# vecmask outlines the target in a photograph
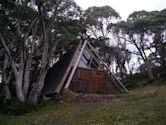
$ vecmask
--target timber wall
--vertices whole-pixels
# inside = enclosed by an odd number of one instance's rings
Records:
[[[77,68],[76,72],[75,73],[71,83],[69,87],[70,90],[77,93],[95,94],[115,94],[120,93],[119,89],[114,85],[112,81],[107,75],[104,71],[100,70],[92,69],[81,68]]]

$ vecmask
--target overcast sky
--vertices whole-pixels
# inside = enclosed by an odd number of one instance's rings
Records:
[[[131,14],[133,11],[144,10],[150,11],[155,10],[161,10],[165,8],[166,8],[166,0],[75,0],[75,1],[78,5],[84,9],[86,9],[91,6],[101,6],[108,5],[115,9],[119,13],[123,20],[127,20],[126,19],[130,13]]]

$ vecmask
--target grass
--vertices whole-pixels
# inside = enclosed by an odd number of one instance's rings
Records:
[[[100,105],[95,109],[89,112],[83,113],[76,117],[70,121],[67,121],[65,125],[166,125],[166,86],[154,87],[148,87],[141,89],[136,90],[130,95],[123,96],[121,100],[115,102],[107,103]]]
[[[57,119],[59,119],[65,115],[70,115],[70,113],[75,111],[76,110],[73,106],[72,104],[64,105],[58,104],[51,102],[47,103],[49,104],[45,104],[36,109],[31,111],[31,112],[20,115],[6,112],[7,113],[0,113],[0,125],[32,125],[49,125],[53,124],[53,122]]]
[[[37,110],[33,110],[27,113],[20,115],[16,115],[8,113],[1,113],[0,111],[0,125],[14,125],[12,124],[19,125],[61,125],[59,124],[68,125],[166,125],[166,86],[156,86],[152,85],[154,86],[148,86],[144,88],[136,89],[130,92],[130,94],[122,96],[120,99],[112,102],[106,102],[99,104],[95,107],[94,107],[90,110],[85,111],[80,109],[82,105],[78,104],[57,104],[53,102],[50,102],[41,106]]]

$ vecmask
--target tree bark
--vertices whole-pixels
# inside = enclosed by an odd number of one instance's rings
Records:
[[[42,28],[43,40],[44,46],[43,44],[42,56],[41,63],[42,61],[39,77],[37,83],[35,83],[35,85],[32,89],[30,93],[30,94],[29,98],[32,103],[36,104],[38,102],[38,98],[42,89],[44,85],[44,82],[47,71],[48,61],[48,43],[49,45],[48,40],[46,28],[46,25],[42,14],[41,7],[38,7],[39,11],[39,17],[42,24]]]
[[[24,102],[25,100],[25,99],[22,89],[22,78],[23,77],[19,76],[18,77],[16,80],[16,86],[15,84],[16,94],[19,101]]]
[[[7,100],[11,100],[11,95],[10,90],[8,84],[4,84],[3,87],[5,99],[4,97],[4,102],[5,104]]]
[[[54,27],[55,19],[57,15],[57,10],[61,1],[62,0],[58,0],[56,1],[57,3],[51,20],[49,24],[50,25],[46,25],[43,12],[43,6],[38,5],[38,8],[39,20],[42,25],[41,24],[42,30],[42,36],[40,37],[43,39],[39,42],[43,42],[43,48],[41,49],[42,51],[41,65],[38,79],[31,91],[29,97],[30,101],[33,103],[37,103],[42,89],[44,85],[44,81],[49,67],[50,61],[55,50],[57,46],[57,42],[54,41],[55,34],[54,34],[50,36],[52,28]]]
[[[15,63],[10,51],[10,50],[5,41],[3,38],[2,34],[0,32],[0,39],[3,46],[9,58],[11,63],[10,64],[14,73],[14,74],[16,81],[15,86],[16,90],[16,94],[19,101],[24,102],[25,100],[24,95],[22,90],[23,80],[24,63],[23,60],[23,53],[21,53],[20,58],[19,69],[17,69],[16,63]]]
[[[35,47],[35,38],[34,38],[36,34],[38,26],[38,22],[36,17],[32,22],[28,31],[25,36],[26,36],[26,38],[27,38],[31,30],[32,30],[33,41],[32,39],[31,43],[32,41],[31,45],[31,49],[29,51],[31,52],[27,52],[25,69],[24,74],[24,79],[23,92],[26,99],[28,95],[28,92],[30,84],[30,77],[32,62],[34,52],[35,48],[34,45]],[[36,20],[37,22],[35,25]],[[24,41],[26,42],[26,39]]]
[[[30,74],[31,64],[31,60],[28,60],[28,61],[25,67],[24,78],[23,92],[26,99],[27,96],[30,83]]]
[[[5,99],[4,97],[4,102],[5,104],[7,100],[11,100],[11,95],[9,87],[9,84],[11,77],[12,72],[11,71],[8,75],[8,78],[7,75],[6,69],[8,66],[9,60],[7,54],[5,54],[4,65],[3,63],[2,75],[3,73],[2,78],[3,88],[4,94],[3,92]]]
[[[30,96],[29,95],[30,102],[34,103],[32,104],[37,104],[38,103],[38,99],[40,95],[40,93],[44,85],[44,82],[47,71],[43,71],[39,78],[39,79],[31,91]]]

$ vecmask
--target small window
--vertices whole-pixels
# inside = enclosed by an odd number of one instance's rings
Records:
[[[79,63],[79,67],[85,68],[89,68],[88,67],[85,63],[86,62],[83,62],[82,58]]]
[[[87,60],[90,60],[92,56],[90,52],[86,49],[85,49],[83,54]]]
[[[97,62],[93,59],[90,65],[91,68],[93,68],[97,69],[99,66]]]

